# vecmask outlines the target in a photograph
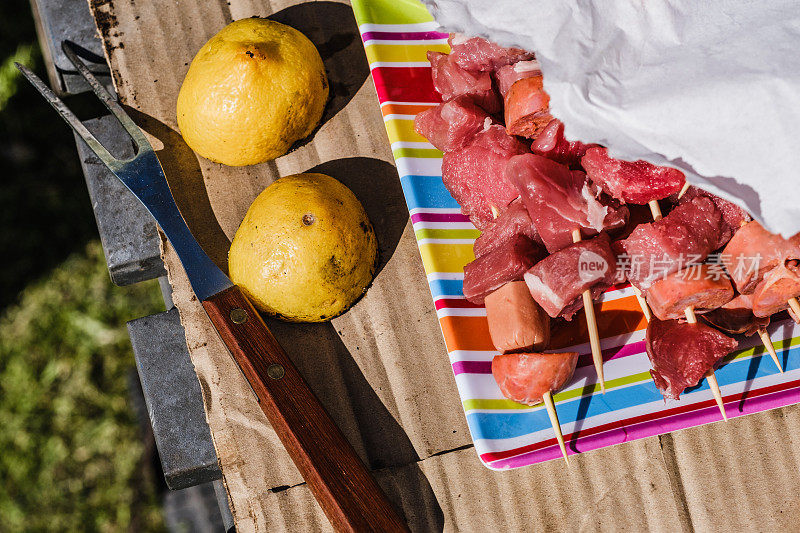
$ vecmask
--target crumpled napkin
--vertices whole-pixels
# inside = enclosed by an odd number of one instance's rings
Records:
[[[800,6],[789,0],[738,1],[656,0],[423,0],[440,25],[447,30],[484,37],[506,46],[515,46],[535,51],[543,72],[545,89],[551,96],[551,112],[565,123],[566,137],[606,145],[614,157],[630,160],[642,159],[683,170],[689,181],[743,206],[770,230],[788,236],[800,232]]]

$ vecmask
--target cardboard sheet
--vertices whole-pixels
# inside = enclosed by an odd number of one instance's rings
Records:
[[[238,2],[225,3],[183,2],[178,10],[171,1],[145,3],[93,3],[120,97],[133,117],[151,137],[181,211],[201,245],[224,270],[230,240],[255,196],[277,177],[303,171],[326,172],[348,185],[363,202],[379,236],[381,268],[369,293],[349,313],[327,325],[298,325],[270,322],[271,329],[344,432],[373,469],[405,464],[470,443],[438,324],[428,316],[435,316],[396,174],[360,39],[349,5],[329,2],[288,7],[288,3]],[[197,49],[232,19],[273,13],[276,20],[292,24],[312,39],[320,50],[331,80],[333,96],[320,129],[310,142],[273,162],[245,168],[230,168],[196,157],[177,132],[175,105],[180,84]],[[188,345],[202,386],[208,417],[237,520],[263,514],[257,498],[271,487],[301,483],[301,478],[274,435],[247,385],[196,299],[172,250],[165,245],[164,255],[176,303],[186,329]]]
[[[407,466],[377,473],[380,483],[406,514],[414,531],[651,531],[656,532],[723,531],[796,531],[798,518],[796,488],[800,478],[797,455],[792,446],[791,428],[800,423],[800,407],[795,406],[732,420],[724,436],[720,424],[688,429],[680,432],[573,457],[569,470],[557,461],[506,472],[487,471],[475,461],[471,450],[455,451]],[[266,500],[275,531],[324,531],[328,528],[321,510],[307,514],[314,501],[305,484],[269,496]],[[761,430],[771,435],[767,439],[759,438]]]
[[[171,0],[90,0],[104,43],[118,93],[137,123],[150,135],[182,213],[204,249],[225,269],[228,244],[252,199],[278,176],[309,170],[329,173],[351,187],[366,207],[378,233],[383,261],[372,289],[349,313],[327,325],[293,325],[270,321],[271,328],[331,414],[416,530],[519,530],[559,528],[688,530],[711,525],[732,531],[738,526],[796,524],[792,490],[798,481],[797,455],[792,447],[800,422],[800,410],[794,408],[640,441],[575,457],[569,470],[558,460],[513,472],[492,472],[482,467],[473,450],[395,170],[364,53],[349,6],[334,2],[291,2]],[[334,94],[322,126],[311,141],[273,162],[246,168],[228,168],[199,158],[185,145],[176,129],[175,104],[179,88],[192,57],[202,44],[229,21],[255,15],[270,15],[305,32],[322,52]],[[165,244],[163,253],[203,393],[206,411],[238,531],[328,530],[327,524],[265,418],[245,382],[192,293],[174,252]]]

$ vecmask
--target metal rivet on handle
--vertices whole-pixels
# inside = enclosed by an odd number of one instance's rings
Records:
[[[230,313],[230,318],[233,323],[237,324],[241,324],[247,321],[248,318],[247,313],[244,309],[240,308],[234,308]]]
[[[267,369],[267,374],[271,379],[278,380],[284,377],[285,373],[284,367],[279,364],[271,364]]]

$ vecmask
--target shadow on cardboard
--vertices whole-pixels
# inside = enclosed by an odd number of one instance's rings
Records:
[[[326,70],[330,87],[330,97],[320,122],[310,136],[295,143],[289,151],[296,149],[310,142],[319,128],[341,111],[354,96],[368,77],[370,72],[366,57],[352,9],[349,5],[336,2],[323,1],[301,3],[286,8],[271,15],[267,18],[290,26],[300,31],[310,39],[319,52]]]
[[[400,181],[394,166],[382,160],[364,157],[353,157],[327,161],[307,170],[307,172],[318,172],[332,176],[351,189],[363,206],[375,230],[379,248],[379,260],[376,276],[380,273],[395,251],[409,218],[409,214],[406,206]]]
[[[267,325],[285,349],[289,356],[345,436],[365,463],[373,470],[395,468],[391,475],[378,473],[378,478],[390,499],[405,514],[408,521],[416,526],[411,530],[424,531],[442,530],[443,524],[443,513],[430,484],[416,463],[420,458],[407,434],[379,398],[331,323],[307,324],[293,324],[266,318]]]

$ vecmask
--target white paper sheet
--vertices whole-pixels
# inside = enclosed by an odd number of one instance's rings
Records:
[[[438,22],[447,30],[482,36],[506,46],[517,46],[537,52],[554,115],[563,120],[568,138],[607,145],[615,157],[673,166],[685,172],[689,181],[740,204],[772,231],[789,236],[800,230],[800,2],[783,0],[745,1],[649,0],[424,0]]]

